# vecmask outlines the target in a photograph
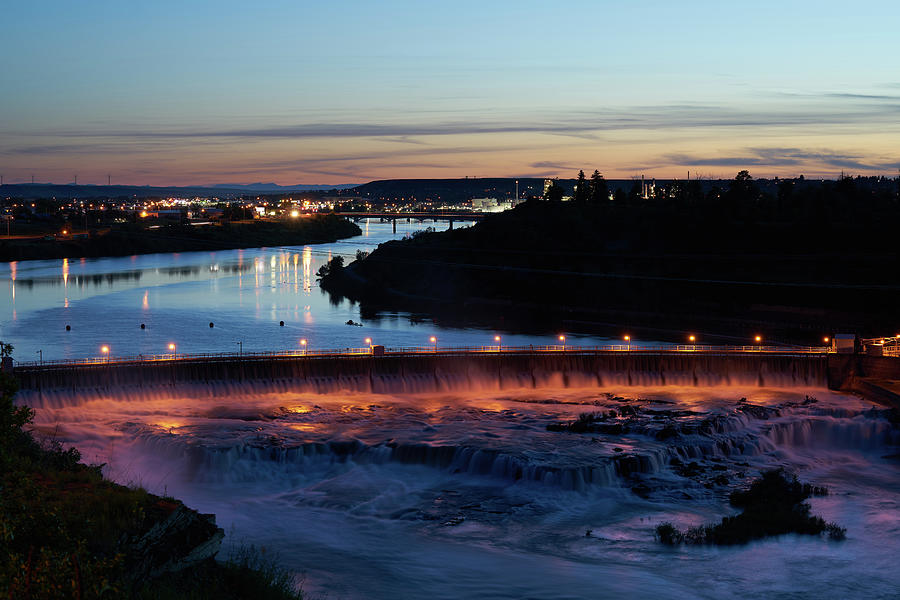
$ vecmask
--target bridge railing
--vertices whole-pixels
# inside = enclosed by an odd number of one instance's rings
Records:
[[[385,348],[384,353],[389,356],[434,354],[443,355],[459,355],[489,353],[513,354],[554,353],[577,354],[620,353],[643,354],[655,353],[676,354],[753,354],[766,353],[789,354],[825,354],[832,351],[827,347],[798,347],[750,345],[740,346],[710,345],[649,345],[628,343],[589,346],[551,345],[507,346],[500,344],[480,346],[441,346],[437,345]],[[50,368],[113,364],[118,365],[164,362],[213,361],[252,361],[297,358],[310,358],[359,357],[373,355],[373,347],[337,349],[307,349],[237,353],[171,353],[129,356],[111,356],[35,361],[16,361],[17,367],[29,368],[38,367]]]

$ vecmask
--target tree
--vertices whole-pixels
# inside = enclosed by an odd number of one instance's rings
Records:
[[[321,266],[320,267],[317,272],[317,276],[321,279],[329,276],[338,274],[342,271],[344,266],[343,264],[344,260],[342,256],[334,256],[329,262]]]
[[[590,202],[597,204],[607,202],[609,198],[609,190],[605,180],[598,170],[595,170],[591,177],[590,198]]]
[[[545,199],[549,201],[554,201],[558,202],[562,200],[564,193],[563,188],[559,185],[558,180],[554,179],[548,187],[545,193]]]
[[[574,197],[574,201],[578,203],[586,203],[588,200],[590,191],[585,177],[584,171],[580,170],[578,174]]]
[[[754,182],[748,170],[741,170],[729,184],[729,196],[733,204],[739,205],[742,210],[746,210],[749,204],[759,199],[759,189]]]

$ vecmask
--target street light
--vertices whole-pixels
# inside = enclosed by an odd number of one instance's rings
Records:
[[[558,338],[560,342],[561,340],[563,347],[563,351],[567,350],[566,349],[566,336],[564,335],[559,335]]]
[[[371,353],[372,351],[372,339],[370,338],[365,338],[365,342],[369,347]]]
[[[630,343],[631,339],[630,335],[625,335],[624,337],[624,341],[625,341],[628,343],[627,348],[630,352]]]
[[[433,345],[434,352],[438,351],[437,350],[437,340],[436,336],[431,336],[430,339],[430,341]]]
[[[238,341],[236,342],[239,346],[239,357],[242,358],[242,341]]]
[[[101,353],[103,353],[107,358],[107,362],[109,362],[109,356],[110,350],[109,346],[105,345],[101,347]]]
[[[498,344],[498,351],[502,351],[502,349],[501,336],[497,335],[495,335],[494,339]]]
[[[306,354],[307,350],[307,340],[305,339],[301,339],[300,342],[301,348],[304,355]]]
[[[176,348],[176,344],[174,343],[168,343],[168,348],[173,355],[173,358],[177,358]]]
[[[42,366],[42,349],[39,349],[39,350],[35,352],[39,354],[40,365]]]

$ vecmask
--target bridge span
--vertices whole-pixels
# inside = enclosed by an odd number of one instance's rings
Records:
[[[480,221],[486,217],[488,213],[479,212],[457,211],[415,212],[406,212],[400,213],[384,211],[374,211],[360,212],[349,211],[345,212],[335,212],[336,215],[352,219],[356,221],[367,218],[376,218],[391,221],[394,233],[396,233],[396,225],[398,220],[404,220],[408,222],[412,220],[423,221],[429,220],[436,221],[449,221],[449,229],[453,229],[454,221]]]

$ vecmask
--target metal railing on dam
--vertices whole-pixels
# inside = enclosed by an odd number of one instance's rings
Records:
[[[410,347],[384,348],[384,356],[409,356],[414,355],[451,356],[488,353],[503,354],[529,354],[562,353],[566,355],[617,353],[625,352],[637,354],[656,353],[673,354],[690,353],[713,354],[783,354],[820,355],[830,353],[829,347],[810,346],[716,345],[689,344],[679,345],[614,344],[596,346],[550,345],[509,346],[495,345],[439,347],[435,345]],[[17,371],[38,369],[42,370],[93,365],[117,365],[166,361],[211,361],[236,359],[245,361],[272,360],[287,358],[330,358],[371,355],[378,346],[368,346],[355,348],[333,349],[310,349],[275,351],[228,353],[169,353],[115,357],[111,355],[78,359],[44,360],[38,361],[15,361]]]
[[[35,405],[52,404],[54,395],[81,395],[140,394],[155,390],[190,388],[192,393],[215,395],[240,390],[283,392],[290,391],[324,393],[340,391],[391,393],[520,388],[655,385],[717,385],[826,387],[828,380],[828,353],[824,347],[791,348],[758,346],[651,346],[625,344],[595,347],[557,346],[435,348],[431,347],[386,349],[382,355],[379,348],[228,354],[177,354],[16,364],[14,374],[20,383],[20,398]]]

